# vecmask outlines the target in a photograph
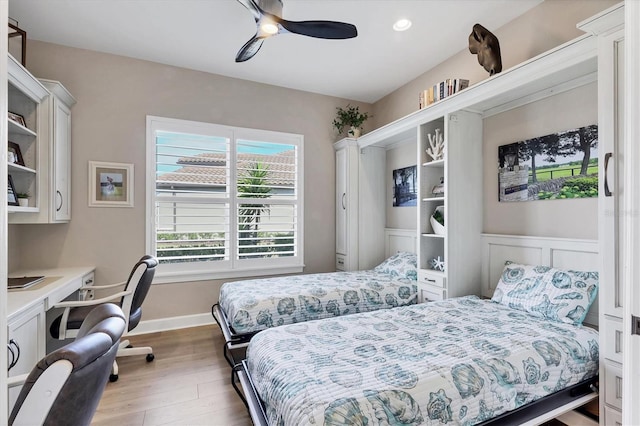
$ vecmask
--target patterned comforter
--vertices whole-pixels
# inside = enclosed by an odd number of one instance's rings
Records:
[[[265,406],[269,425],[338,425],[351,424],[362,425],[475,424],[483,421],[596,375],[598,371],[598,333],[594,330],[542,319],[491,301],[472,296],[274,328],[257,334],[248,346],[247,361],[249,373]]]
[[[354,313],[366,312],[416,303],[416,281],[398,277],[368,269],[368,271],[324,273],[230,282],[223,284],[220,291],[220,305],[228,319],[233,332],[240,334],[251,333],[275,326],[325,318],[332,318]]]

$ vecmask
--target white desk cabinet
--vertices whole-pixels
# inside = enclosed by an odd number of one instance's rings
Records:
[[[44,357],[46,350],[46,344],[45,315],[44,302],[40,302],[11,319],[8,323],[8,339],[15,342],[12,346],[16,352],[15,346],[19,347],[19,357],[14,367],[9,371],[8,376],[11,377],[29,373],[39,360]],[[9,389],[9,410],[10,412],[20,392],[21,386],[17,386]],[[14,355],[18,357],[18,352]]]
[[[44,280],[28,289],[11,291],[7,293],[8,339],[12,339],[20,346],[20,357],[18,362],[10,371],[8,376],[12,377],[30,372],[40,359],[44,357],[47,351],[47,342],[46,311],[75,292],[83,285],[92,285],[93,279],[94,267],[70,267],[65,268],[34,270],[22,270],[13,272],[8,276],[45,276]],[[10,412],[20,390],[20,386],[9,389],[9,410]]]

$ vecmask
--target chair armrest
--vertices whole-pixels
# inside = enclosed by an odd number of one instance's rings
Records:
[[[66,301],[60,302],[52,307],[56,308],[71,308],[76,307],[91,306],[100,304],[114,300],[130,294],[133,292],[129,290],[127,291],[122,291],[109,296],[98,299],[91,300],[77,301]]]
[[[125,281],[121,282],[112,284],[97,286],[98,285],[87,286],[83,286],[79,288],[82,290],[89,290],[96,289],[98,290],[103,289],[112,288],[125,285],[127,282]]]
[[[27,374],[23,374],[7,378],[7,382],[8,388],[16,387],[19,386],[23,385],[27,378],[29,374],[30,373],[25,373]]]

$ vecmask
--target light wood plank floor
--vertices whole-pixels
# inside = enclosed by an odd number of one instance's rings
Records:
[[[244,405],[230,384],[231,368],[222,355],[223,336],[217,326],[212,325],[129,337],[133,346],[153,346],[155,361],[147,363],[144,356],[118,358],[119,380],[114,383],[108,383],[92,423],[96,426],[201,425],[250,426],[251,422]]]

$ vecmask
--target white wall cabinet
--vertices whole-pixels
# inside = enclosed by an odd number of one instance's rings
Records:
[[[9,54],[8,61],[8,111],[24,117],[24,125],[8,119],[8,139],[19,147],[23,165],[16,162],[8,162],[8,172],[14,185],[16,192],[30,194],[28,206],[8,206],[9,216],[8,223],[55,223],[68,222],[71,217],[71,162],[71,108],[76,102],[69,92],[58,82],[49,80],[37,80]]]
[[[52,94],[43,106],[45,116],[48,120],[47,126],[49,161],[49,175],[48,198],[46,206],[48,210],[48,219],[49,223],[68,222],[71,218],[71,108],[77,102],[63,85],[57,81],[45,80],[40,80]]]
[[[8,320],[8,339],[15,341],[14,352],[18,356],[15,344],[19,347],[20,356],[17,362],[13,368],[9,371],[8,376],[11,377],[29,373],[38,362],[44,357],[46,352],[45,343],[45,313],[44,302],[40,303],[25,311],[15,317]],[[21,386],[17,386],[9,389],[9,412],[10,412],[20,392]]]
[[[623,236],[625,235],[624,222],[620,220],[625,209],[624,166],[624,102],[625,96],[624,73],[624,6],[618,5],[578,25],[580,29],[594,34],[598,39],[598,132],[600,160],[599,165],[599,197],[598,204],[600,271],[599,312],[601,361],[600,366],[600,409],[601,417],[605,422],[622,417],[622,376],[624,336],[622,319],[623,315],[624,296],[623,292],[624,274],[622,261],[624,253]]]

